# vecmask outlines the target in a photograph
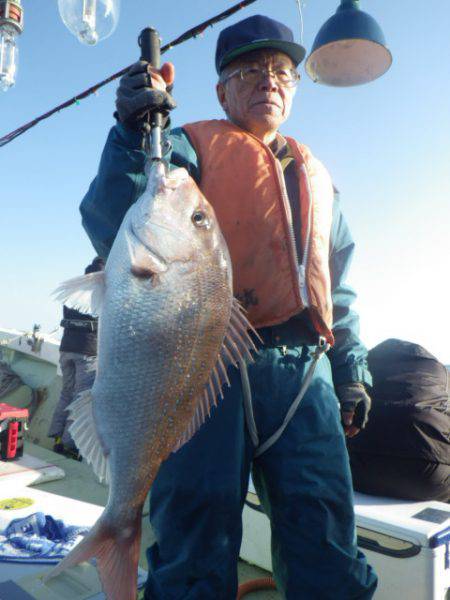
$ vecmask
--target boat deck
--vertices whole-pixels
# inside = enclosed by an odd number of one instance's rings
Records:
[[[47,482],[32,486],[47,492],[103,506],[106,504],[108,493],[107,487],[99,483],[88,465],[65,457],[34,444],[26,443],[25,448],[26,453],[62,468],[66,475],[64,479]],[[148,500],[144,507],[140,561],[140,567],[147,569],[145,550],[151,544],[153,537],[148,517]],[[238,566],[238,574],[240,583],[257,578],[269,576],[267,572],[257,567],[248,564],[240,560]],[[280,600],[281,596],[278,592],[269,590],[250,593],[245,596],[245,600]]]

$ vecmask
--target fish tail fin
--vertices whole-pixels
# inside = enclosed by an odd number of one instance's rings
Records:
[[[97,570],[107,600],[135,600],[137,593],[137,573],[140,550],[142,509],[138,518],[128,526],[123,527],[119,530],[115,527],[107,523],[105,519],[101,518],[81,542],[46,576],[46,580],[53,578],[66,569],[95,557]]]

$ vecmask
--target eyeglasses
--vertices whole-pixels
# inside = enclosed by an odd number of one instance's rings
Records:
[[[222,83],[226,83],[230,78],[237,76],[244,82],[252,85],[260,83],[265,77],[269,75],[275,78],[276,82],[283,87],[295,87],[298,83],[300,79],[300,74],[294,69],[286,67],[280,67],[273,69],[262,68],[262,67],[251,66],[249,67],[242,67],[237,69],[226,76],[222,81]]]

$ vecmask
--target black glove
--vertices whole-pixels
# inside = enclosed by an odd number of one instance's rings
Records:
[[[358,382],[350,382],[352,383],[338,385],[336,388],[336,393],[340,402],[341,412],[344,429],[347,435],[351,437],[366,426],[368,420],[368,416],[371,406],[371,400],[363,384]]]
[[[176,107],[176,103],[168,91],[155,90],[151,86],[151,77],[148,71],[149,63],[145,61],[137,61],[121,79],[116,95],[116,105],[118,120],[133,129],[140,129],[142,124],[147,119],[147,114],[156,110],[161,111],[163,118],[163,126],[167,122],[169,111]]]

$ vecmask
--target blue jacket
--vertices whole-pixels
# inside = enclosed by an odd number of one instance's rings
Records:
[[[98,172],[80,206],[83,225],[98,254],[103,257],[107,257],[124,216],[130,206],[144,191],[146,184],[144,169],[146,156],[141,147],[142,135],[118,123],[111,129],[102,155]],[[337,194],[333,209],[333,219],[330,244],[330,265],[333,306],[333,331],[335,338],[335,344],[328,354],[332,368],[334,385],[352,382],[362,382],[371,385],[371,377],[367,367],[367,351],[359,338],[359,317],[350,307],[356,296],[354,292],[345,282],[354,249],[354,243],[340,208]],[[197,182],[201,180],[200,166],[195,152],[182,128],[178,128],[171,131],[165,130],[164,137],[165,157],[173,167],[184,167]]]

